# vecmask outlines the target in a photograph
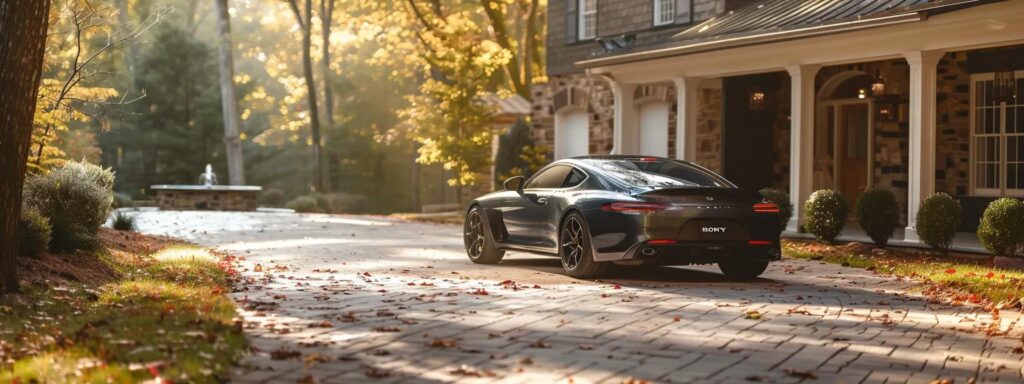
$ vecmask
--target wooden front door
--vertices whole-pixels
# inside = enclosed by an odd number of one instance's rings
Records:
[[[869,155],[870,148],[869,131],[869,105],[865,103],[838,105],[838,111],[837,115],[835,151],[836,157],[836,167],[835,171],[838,190],[847,198],[851,213],[855,211],[855,202],[860,193],[868,189],[869,177]]]

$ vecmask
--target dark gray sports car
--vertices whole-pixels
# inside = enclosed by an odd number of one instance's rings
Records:
[[[465,246],[470,259],[475,263],[492,264],[500,262],[506,250],[516,250],[560,257],[564,270],[573,277],[590,278],[604,274],[611,265],[680,265],[717,263],[724,274],[733,278],[750,279],[763,273],[769,262],[781,258],[779,206],[762,198],[758,193],[741,189],[717,174],[696,164],[663,158],[631,156],[589,156],[557,161],[540,170],[528,180],[519,175],[504,182],[505,190],[482,196],[469,204],[464,225]]]

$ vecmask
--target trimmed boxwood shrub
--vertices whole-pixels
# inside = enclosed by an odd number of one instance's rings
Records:
[[[38,257],[49,245],[51,237],[51,226],[49,220],[34,209],[26,206],[22,211],[19,230],[19,254],[23,256]]]
[[[861,193],[858,197],[856,203],[856,217],[861,227],[878,247],[885,248],[894,231],[899,225],[899,205],[894,194],[886,189],[874,188]]]
[[[923,201],[917,213],[915,221],[915,230],[922,241],[932,247],[946,254],[951,246],[956,232],[961,224],[962,210],[959,202],[946,193],[939,192],[931,195]]]
[[[294,210],[300,213],[316,213],[321,211],[316,197],[312,196],[300,196],[293,199],[286,204],[286,208]]]
[[[1002,198],[991,202],[984,212],[977,233],[979,239],[985,248],[997,255],[1016,256],[1024,245],[1024,204],[1019,200],[1011,198]]]
[[[815,235],[818,239],[831,242],[840,234],[845,224],[848,213],[848,204],[843,196],[836,190],[819,190],[811,194],[804,207],[805,230]]]
[[[283,191],[279,189],[268,189],[260,196],[259,201],[261,204],[272,207],[278,207],[285,203],[285,195]]]
[[[791,219],[793,214],[793,205],[788,194],[786,192],[779,189],[771,188],[764,188],[759,191],[762,197],[778,205],[780,211],[779,216],[781,229],[784,230]]]
[[[101,226],[107,221],[113,200],[113,171],[84,162],[65,162],[48,173],[35,176],[26,181],[24,194],[26,205],[35,209],[50,220],[52,228],[51,251],[73,251],[79,249],[91,248],[95,243],[95,236]]]

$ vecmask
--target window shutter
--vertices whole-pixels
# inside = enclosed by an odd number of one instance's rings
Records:
[[[578,0],[566,0],[566,21],[565,26],[566,30],[565,33],[566,43],[575,43],[578,39]]]
[[[688,24],[692,22],[691,8],[692,4],[692,0],[675,0],[675,18],[674,20],[675,24]]]

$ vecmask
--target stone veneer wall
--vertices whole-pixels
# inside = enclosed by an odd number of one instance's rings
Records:
[[[548,83],[534,85],[532,89],[533,102],[532,125],[532,135],[535,145],[544,145],[554,150],[554,96],[561,91],[573,87],[585,93],[588,99],[588,109],[590,128],[590,154],[609,154],[613,148],[614,104],[614,97],[608,83],[600,78],[588,77],[584,74],[577,73],[563,76],[553,76]],[[721,171],[722,137],[722,91],[720,83],[710,80],[701,89],[698,100],[699,111],[697,133],[697,162],[715,171]],[[676,140],[678,107],[673,104],[669,114],[668,156],[673,158],[677,155]],[[675,86],[667,86],[666,100],[674,101],[676,97]],[[554,154],[549,151],[549,159]]]
[[[198,210],[221,211],[256,211],[258,207],[257,199],[260,191],[235,191],[213,190],[155,190],[157,204],[161,210]]]
[[[944,55],[938,65],[936,160],[936,170],[935,191],[947,193],[954,196],[963,196],[969,193],[970,120],[970,76],[967,70],[967,52],[951,52]]]
[[[532,85],[533,110],[532,115],[532,136],[535,145],[544,145],[550,149],[549,158],[553,157],[554,139],[555,135],[554,126],[555,111],[554,102],[555,95],[561,91],[570,88],[574,88],[586,94],[588,102],[587,111],[589,115],[590,136],[590,154],[607,154],[612,150],[613,142],[613,135],[614,99],[610,85],[602,79],[588,76],[582,73],[573,73],[568,75],[550,77],[549,83]]]

